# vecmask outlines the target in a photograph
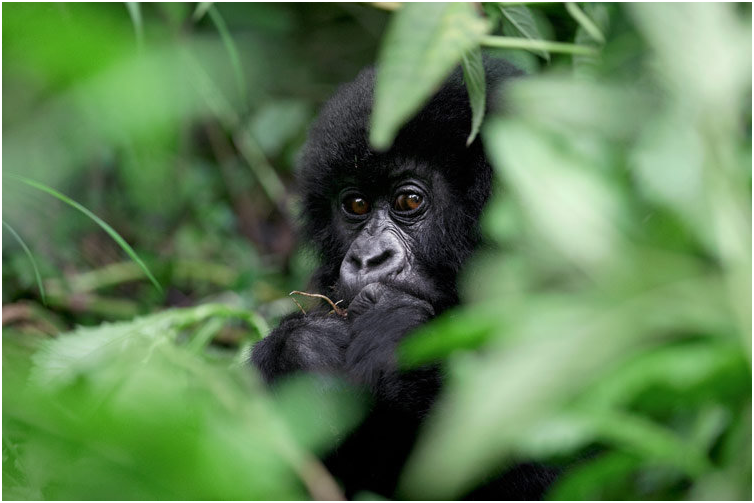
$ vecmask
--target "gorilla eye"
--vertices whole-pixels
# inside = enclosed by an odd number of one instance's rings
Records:
[[[420,207],[423,201],[422,196],[416,193],[404,193],[406,194],[401,194],[396,198],[394,206],[395,210],[403,212],[408,212],[416,209]]]
[[[356,215],[364,215],[370,211],[370,207],[369,202],[365,199],[359,196],[354,195],[346,198],[343,202],[343,207],[346,212]]]

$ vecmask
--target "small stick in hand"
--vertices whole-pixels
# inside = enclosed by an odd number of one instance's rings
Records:
[[[342,300],[334,303],[333,301],[326,296],[321,294],[316,294],[299,291],[293,291],[289,293],[289,296],[295,294],[301,295],[309,297],[319,298],[325,300],[333,308],[333,312],[338,315],[342,317],[347,317],[347,311],[337,306]],[[294,299],[293,299],[305,315],[306,314],[300,304]]]

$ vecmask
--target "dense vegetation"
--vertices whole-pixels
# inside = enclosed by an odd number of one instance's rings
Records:
[[[308,379],[293,380],[272,397],[244,362],[250,345],[295,307],[287,292],[304,289],[312,264],[306,245],[295,247],[294,159],[315,111],[339,83],[351,79],[362,66],[378,60],[380,71],[371,140],[382,148],[453,67],[463,63],[472,106],[483,111],[479,66],[482,52],[508,57],[531,75],[506,89],[506,115],[475,118],[474,134],[481,134],[497,171],[497,194],[483,221],[488,244],[463,277],[464,305],[408,339],[400,352],[406,366],[442,359],[450,377],[447,393],[402,476],[403,495],[430,488],[436,498],[452,498],[506,460],[523,456],[565,466],[565,474],[548,496],[555,499],[751,499],[751,4],[375,4],[5,4],[3,10],[3,492],[4,499],[285,499],[339,497],[339,488],[315,457],[333,447],[363,416],[364,404],[347,389],[322,395]]]

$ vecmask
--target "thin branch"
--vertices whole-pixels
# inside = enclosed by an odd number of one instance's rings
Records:
[[[332,307],[334,312],[338,315],[342,317],[348,316],[345,310],[336,305],[343,301],[334,302],[326,296],[321,294],[316,294],[299,291],[291,291],[288,296],[296,294],[305,296],[309,297],[318,298],[324,300]]]
[[[291,300],[297,305],[304,315],[306,315],[306,312],[299,302],[293,297],[291,297]]]
[[[588,34],[596,41],[601,44],[605,44],[605,38],[603,34],[596,24],[580,9],[576,3],[572,2],[567,2],[565,5],[567,11]]]
[[[557,53],[563,53],[594,56],[600,54],[596,49],[582,45],[541,40],[502,36],[484,36],[481,41],[481,45],[489,47],[493,47],[510,49],[541,50]]]

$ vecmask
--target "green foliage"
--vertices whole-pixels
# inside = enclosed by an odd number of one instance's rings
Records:
[[[504,19],[503,24],[503,34],[510,36],[518,36],[534,40],[539,40],[544,39],[538,27],[531,10],[524,5],[514,5],[498,4],[499,9]],[[533,50],[534,53],[540,56],[547,61],[551,60],[549,52],[541,50]]]
[[[403,123],[412,116],[431,95],[457,64],[465,53],[476,46],[487,29],[486,23],[477,16],[472,5],[464,3],[407,3],[396,13],[386,34],[378,64],[378,75],[375,93],[375,102],[370,133],[370,141],[375,148],[382,150],[387,149]]]
[[[472,124],[471,131],[466,144],[470,145],[474,140],[479,132],[484,117],[486,98],[486,93],[485,76],[481,50],[477,48],[463,55],[461,63],[464,77],[464,81],[468,89],[470,105],[472,110]]]
[[[522,457],[556,460],[570,454],[591,451],[590,458],[569,470],[549,496],[558,499],[687,499],[723,476],[743,482],[720,491],[714,498],[748,499],[751,493],[750,464],[734,465],[741,457],[721,458],[718,451],[734,427],[733,417],[750,416],[751,222],[750,170],[741,153],[751,148],[750,138],[742,135],[738,120],[751,87],[740,66],[748,67],[736,37],[751,31],[732,19],[724,6],[631,6],[639,30],[648,33],[650,48],[675,59],[672,66],[687,74],[670,77],[671,63],[645,72],[644,81],[595,78],[587,81],[542,76],[512,84],[506,97],[517,113],[489,120],[483,137],[505,189],[489,210],[488,229],[504,246],[497,259],[488,257],[469,293],[480,304],[447,315],[403,345],[405,361],[422,362],[444,356],[452,373],[447,394],[404,474],[403,486],[406,496],[421,494],[440,499],[458,496],[498,463]],[[676,93],[676,85],[693,79],[691,67],[682,69],[678,61],[689,61],[681,34],[672,40],[660,31],[658,19],[687,18],[692,26],[671,22],[702,45],[700,33],[720,44],[719,53],[737,52],[736,56],[717,62],[709,49],[693,55],[693,73],[714,65],[724,73],[707,86]],[[654,231],[652,219],[677,227],[674,233]],[[523,220],[523,225],[505,230],[498,227],[511,219]],[[743,458],[750,456],[751,437],[738,449]]]
[[[248,322],[254,340],[267,330],[255,314],[218,305],[204,305],[188,309],[175,309],[125,322],[80,329],[43,343],[35,353],[26,384],[20,377],[20,361],[4,357],[4,456],[3,485],[6,497],[48,499],[197,499],[302,499],[315,486],[314,495],[338,498],[338,490],[307,451],[320,452],[327,449],[361,418],[361,403],[343,387],[322,393],[320,384],[303,380],[292,381],[282,388],[275,404],[269,401],[246,369],[224,355],[196,354],[195,340],[203,338],[203,330],[223,319],[240,319]]]
[[[294,307],[286,292],[303,288],[311,267],[308,251],[292,249],[292,165],[314,111],[338,84],[380,55],[371,142],[384,149],[454,66],[462,65],[473,113],[469,142],[480,128],[499,186],[482,222],[490,243],[463,273],[463,304],[408,337],[398,353],[405,368],[437,361],[447,368],[448,385],[401,477],[402,495],[452,499],[505,464],[526,458],[562,466],[565,472],[548,495],[552,499],[751,499],[751,10],[746,4],[482,4],[405,4],[392,13],[357,4],[200,4],[8,4],[3,8],[3,164],[7,174],[39,181],[32,187],[9,180],[4,184],[3,313],[3,487],[5,499],[338,499],[343,494],[316,457],[330,452],[363,417],[369,405],[343,383],[327,379],[293,379],[270,395],[245,363],[251,344]],[[504,89],[505,112],[484,118],[484,84],[479,64],[483,50],[504,55],[533,74]],[[166,289],[159,293],[143,275],[150,270]],[[381,495],[363,492],[356,499],[380,499]],[[123,261],[123,249],[138,261]]]
[[[151,272],[127,242],[109,225],[86,208],[77,202],[47,186],[38,182],[17,175],[12,177],[20,182],[45,192],[58,199],[81,212],[91,219],[107,233],[129,256],[144,272],[158,290],[162,290],[162,288]],[[23,242],[21,242],[24,248],[28,250]]]
[[[33,255],[24,241],[12,227],[3,221],[3,227],[8,230],[22,248],[28,258],[31,265],[32,266],[42,302],[46,304],[44,287],[38,267]]]

